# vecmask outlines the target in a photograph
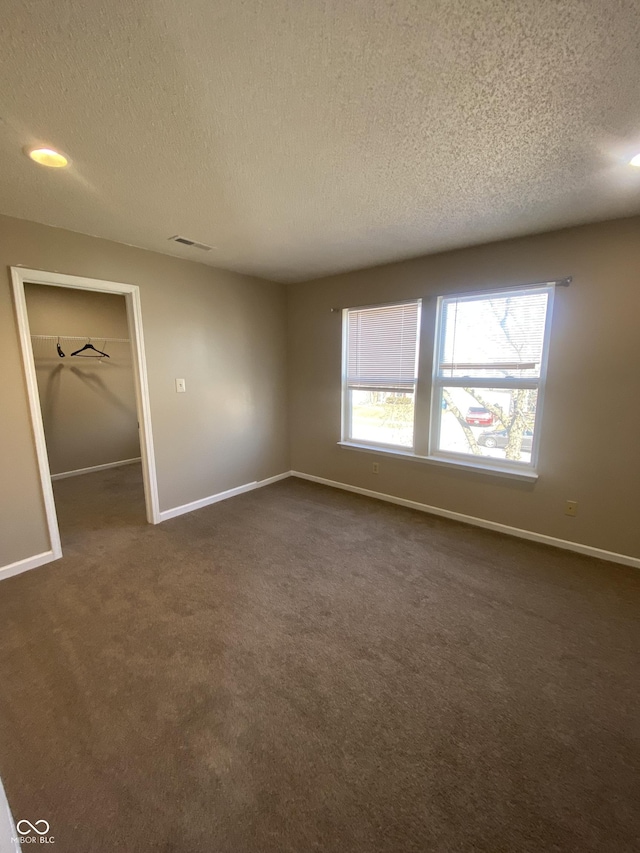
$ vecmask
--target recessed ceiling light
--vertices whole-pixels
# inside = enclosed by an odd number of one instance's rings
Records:
[[[45,147],[37,147],[39,148],[30,149],[25,152],[32,160],[41,165],[53,168],[61,168],[68,165],[68,158],[53,149]]]
[[[637,153],[629,162],[629,164],[636,167],[640,167],[640,153]]]

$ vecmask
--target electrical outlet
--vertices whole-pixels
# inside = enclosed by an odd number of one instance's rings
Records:
[[[578,503],[579,502],[575,501],[567,500],[565,507],[565,515],[572,517],[576,517],[577,513]]]
[[[176,378],[175,382],[176,388],[176,393],[182,393],[186,392],[186,384],[185,379],[181,378]]]
[[[375,462],[372,465],[372,470],[373,474],[379,474],[379,463]]]

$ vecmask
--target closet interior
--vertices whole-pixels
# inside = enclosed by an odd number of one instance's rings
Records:
[[[144,496],[140,463],[140,449],[133,368],[125,299],[122,295],[37,284],[26,284],[25,291],[30,332],[48,457],[61,536],[83,528],[91,529],[128,520],[144,523]]]

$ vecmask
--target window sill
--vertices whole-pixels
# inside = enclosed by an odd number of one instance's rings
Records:
[[[489,466],[450,458],[418,455],[410,451],[404,451],[397,449],[388,449],[375,445],[357,444],[349,442],[341,441],[337,443],[341,448],[387,456],[445,467],[463,470],[505,478],[532,481],[537,481],[539,476],[534,470],[520,470],[509,467]]]

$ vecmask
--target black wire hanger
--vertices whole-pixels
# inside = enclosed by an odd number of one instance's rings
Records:
[[[110,356],[106,353],[99,350],[90,343],[92,342],[89,342],[77,351],[71,353],[71,356],[76,356],[86,358],[101,358],[105,357],[109,358]],[[93,350],[97,355],[86,354],[88,355],[80,355],[87,350]]]
[[[57,352],[60,358],[62,358],[66,357],[65,354],[62,349],[60,343],[60,338],[58,337],[57,343],[56,348],[57,346]]]

